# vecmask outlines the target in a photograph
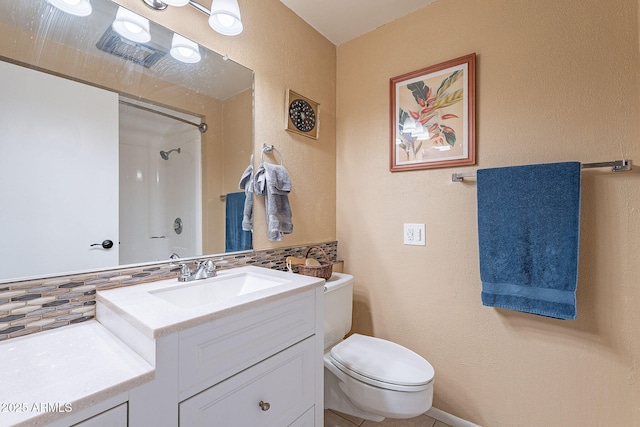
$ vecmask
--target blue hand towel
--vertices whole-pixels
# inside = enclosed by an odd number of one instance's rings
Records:
[[[568,162],[477,170],[478,229],[482,294],[482,301],[485,306],[499,307],[561,319],[576,319],[576,289],[577,285],[580,217],[580,162]]]
[[[243,216],[243,211],[245,204],[245,192],[238,192],[232,193],[226,195],[225,204],[226,202],[226,215],[225,252],[232,252],[252,249],[252,232],[243,230],[242,226]]]

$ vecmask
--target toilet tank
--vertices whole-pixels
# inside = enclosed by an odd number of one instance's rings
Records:
[[[346,334],[350,331],[352,324],[353,282],[353,276],[345,273],[333,273],[331,277],[326,281],[324,295],[324,345],[325,349],[335,344],[344,338]]]

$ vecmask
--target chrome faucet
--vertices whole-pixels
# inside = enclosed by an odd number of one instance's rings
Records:
[[[217,268],[213,260],[209,260],[203,261],[195,261],[196,270],[192,271],[187,264],[181,264],[181,271],[178,280],[181,282],[187,282],[191,281],[204,279],[216,276],[217,272]]]

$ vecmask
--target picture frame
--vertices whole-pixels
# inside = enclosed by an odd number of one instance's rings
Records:
[[[285,129],[290,132],[314,139],[318,139],[319,135],[320,119],[320,104],[306,97],[301,95],[290,89],[286,91],[285,114]]]
[[[395,77],[390,79],[390,171],[394,172],[469,165],[475,164],[476,145],[475,140],[475,70],[476,54],[472,53],[458,58]]]

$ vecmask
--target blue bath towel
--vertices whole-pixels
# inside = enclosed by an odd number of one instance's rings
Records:
[[[252,235],[251,231],[246,231],[242,229],[243,214],[245,203],[245,192],[228,193],[225,200],[226,208],[225,252],[232,252],[252,249]]]
[[[477,170],[478,228],[482,301],[485,306],[499,307],[561,319],[575,319],[580,222],[580,163],[568,162]]]

